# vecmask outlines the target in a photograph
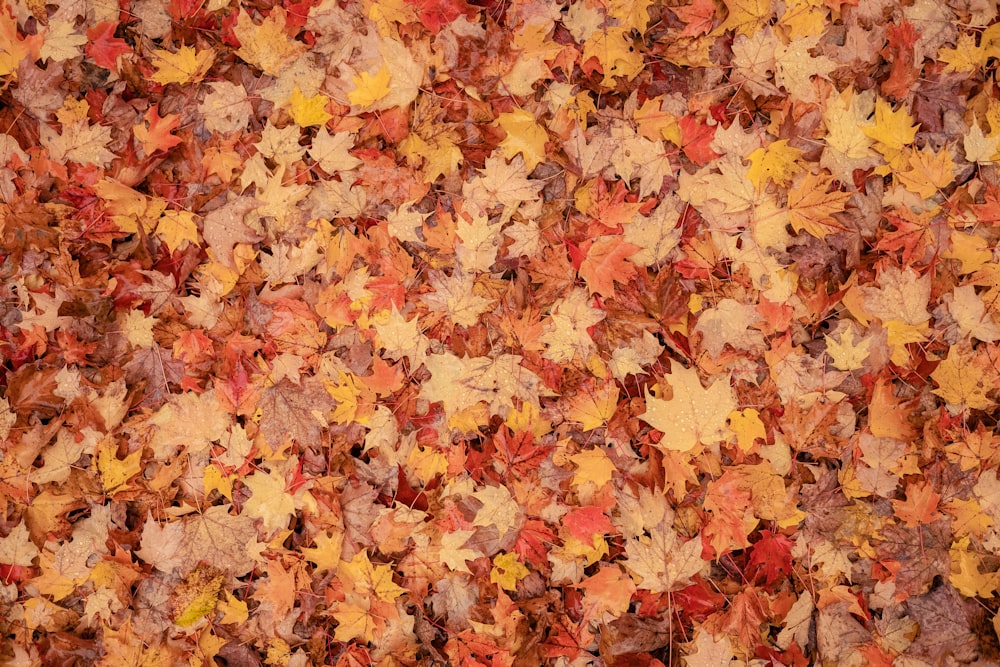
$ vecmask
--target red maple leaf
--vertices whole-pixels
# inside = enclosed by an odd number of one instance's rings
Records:
[[[118,26],[118,22],[104,22],[87,29],[87,37],[89,42],[85,48],[85,52],[96,64],[109,70],[118,71],[117,58],[128,53],[132,53],[132,48],[122,39],[114,36]]]
[[[720,156],[709,145],[713,141],[716,128],[696,119],[692,114],[680,118],[679,125],[681,130],[682,144],[681,148],[686,156],[698,166],[705,165]]]
[[[893,65],[889,77],[882,85],[882,93],[899,99],[905,97],[919,76],[919,69],[914,62],[914,45],[920,36],[914,25],[905,19],[898,25],[893,25],[887,28],[886,33],[887,45],[882,51],[882,56]]]
[[[555,533],[540,519],[528,519],[519,534],[514,549],[523,562],[533,565],[547,564],[549,550],[556,537]]]
[[[587,506],[570,511],[563,518],[563,523],[570,531],[573,536],[585,543],[590,543],[595,535],[602,535],[612,532],[613,527],[609,518],[598,506]]]
[[[417,11],[418,16],[422,24],[433,33],[437,34],[443,26],[453,21],[468,10],[468,6],[464,0],[407,0],[408,4],[412,5]]]
[[[761,539],[752,547],[748,568],[758,582],[762,580],[765,585],[770,585],[791,573],[792,567],[792,559],[791,550],[793,543],[789,538],[781,534],[763,530]]]
[[[493,458],[501,463],[505,469],[519,476],[523,476],[536,469],[548,455],[548,449],[533,445],[534,435],[529,432],[512,433],[506,426],[502,426],[494,437],[494,451]]]

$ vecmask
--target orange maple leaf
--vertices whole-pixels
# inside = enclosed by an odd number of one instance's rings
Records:
[[[157,104],[148,109],[143,119],[148,125],[141,123],[133,127],[134,136],[141,144],[143,149],[147,156],[161,150],[168,150],[180,144],[183,140],[179,137],[172,135],[171,132],[180,126],[180,114],[170,114],[160,117]]]
[[[937,511],[942,496],[933,490],[932,486],[926,481],[915,482],[908,483],[905,500],[892,500],[896,516],[903,521],[906,526],[913,527],[930,523],[942,517],[941,513]]]

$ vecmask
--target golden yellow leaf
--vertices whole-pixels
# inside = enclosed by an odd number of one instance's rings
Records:
[[[496,122],[505,131],[506,137],[500,142],[500,148],[509,160],[519,153],[523,156],[527,171],[531,172],[538,164],[546,159],[546,153],[545,146],[548,139],[548,135],[544,128],[538,124],[534,115],[525,109],[515,109],[513,112],[499,114]]]
[[[188,211],[170,209],[163,212],[157,224],[156,231],[171,252],[182,249],[189,243],[197,245],[199,240],[197,224],[194,214]]]
[[[265,535],[269,536],[278,530],[286,527],[290,517],[295,514],[295,502],[291,495],[286,490],[286,481],[280,473],[273,471],[269,473],[258,471],[244,478],[243,483],[251,491],[252,495],[243,505],[243,515],[264,520],[262,527]]]
[[[967,344],[951,346],[947,357],[930,375],[939,387],[932,391],[956,407],[985,410],[994,407],[994,402],[985,395],[992,387],[986,379],[984,369],[974,362],[975,355]]]
[[[602,487],[612,479],[613,473],[617,470],[614,464],[603,450],[595,447],[568,457],[577,467],[572,481],[573,486],[578,487],[588,482],[592,482],[598,489]]]
[[[802,155],[802,151],[788,145],[788,141],[783,139],[774,142],[765,147],[758,148],[748,156],[752,166],[747,170],[747,176],[757,189],[759,191],[763,190],[769,180],[780,186],[788,185],[792,176],[803,169],[796,163]]]
[[[642,71],[644,64],[641,51],[635,47],[629,34],[625,29],[619,26],[607,27],[595,32],[584,44],[581,58],[583,63],[592,58],[596,58],[604,75],[603,86],[614,86],[614,77],[623,77],[629,80],[633,79]]]
[[[327,121],[333,116],[325,110],[330,101],[327,96],[320,94],[309,97],[304,96],[297,84],[289,99],[290,111],[293,121],[301,127],[307,127],[315,125],[325,125]]]
[[[725,439],[729,429],[727,422],[729,415],[737,409],[737,402],[728,377],[721,377],[715,380],[708,389],[704,389],[695,370],[675,365],[667,379],[674,394],[669,401],[646,392],[646,411],[639,418],[665,434],[659,444],[662,449],[684,452],[695,450],[699,445],[713,444]]]
[[[374,75],[364,71],[352,78],[355,87],[348,95],[349,103],[365,108],[371,106],[388,95],[390,91],[389,85],[392,77],[386,65],[384,63]]]
[[[729,30],[733,30],[738,35],[752,36],[760,30],[770,19],[773,13],[771,0],[726,0],[725,4],[728,9],[728,15],[726,19],[712,34],[719,35]]]
[[[490,582],[499,584],[504,589],[510,591],[516,590],[517,582],[525,578],[531,572],[520,562],[517,553],[502,553],[496,555],[493,560],[493,566],[490,573]]]
[[[366,551],[361,550],[348,562],[341,562],[337,570],[338,575],[353,591],[370,596],[384,602],[392,602],[407,591],[393,582],[393,567],[386,564],[373,565]]]
[[[861,128],[865,135],[878,142],[877,148],[884,154],[891,150],[899,150],[912,143],[919,126],[913,122],[913,118],[904,107],[894,110],[891,104],[879,97],[875,103],[875,126]]]
[[[566,418],[581,423],[584,431],[592,430],[605,424],[615,412],[619,395],[619,390],[613,382],[604,382],[595,388],[583,387],[579,392],[570,402]]]
[[[173,83],[180,84],[196,83],[201,81],[214,63],[216,53],[211,49],[196,50],[193,46],[182,46],[174,53],[161,49],[154,50],[150,63],[158,69],[150,78],[153,81],[164,85]]]
[[[908,160],[909,170],[895,172],[894,177],[908,190],[926,199],[931,197],[950,184],[954,179],[955,166],[947,146],[936,153],[929,145],[911,153]]]
[[[233,32],[239,40],[241,45],[236,54],[250,64],[258,67],[270,76],[280,76],[284,67],[296,59],[307,50],[306,44],[290,39],[286,33],[287,15],[286,10],[279,5],[273,8],[270,13],[259,25],[255,24],[246,10],[241,9]]]
[[[363,642],[371,642],[375,637],[376,626],[375,621],[370,612],[371,606],[370,600],[354,596],[350,601],[341,602],[337,604],[332,614],[338,623],[334,633],[334,638],[340,642],[349,642],[355,639],[359,639]]]
[[[314,563],[320,572],[337,570],[341,562],[341,558],[344,535],[342,531],[335,529],[331,531],[318,533],[314,538],[314,546],[301,548],[302,555],[310,562]]]
[[[112,495],[124,489],[130,479],[141,472],[141,463],[142,451],[139,450],[127,455],[123,461],[117,458],[118,443],[112,438],[108,437],[100,442],[97,448],[97,467],[100,474],[102,485],[107,494]]]
[[[872,341],[869,337],[859,341],[855,341],[855,331],[853,327],[848,327],[840,335],[839,342],[828,336],[824,336],[826,343],[826,351],[833,361],[833,365],[839,370],[848,371],[862,369],[869,354]]]
[[[980,568],[984,566],[982,556],[970,550],[970,539],[968,535],[953,543],[950,550],[951,568],[950,581],[963,596],[970,597],[992,598],[999,582],[997,573],[988,567],[984,573]]]
[[[943,72],[973,72],[986,64],[987,59],[986,50],[982,44],[976,46],[976,38],[973,34],[964,33],[959,35],[954,48],[945,46],[938,51],[937,59],[947,64]]]
[[[757,439],[766,440],[766,430],[757,410],[752,408],[747,408],[740,411],[734,411],[729,415],[730,429],[736,433],[738,446],[745,452],[750,452],[753,448]]]
[[[807,173],[799,179],[789,192],[787,205],[789,221],[795,231],[805,231],[816,238],[824,239],[827,234],[839,231],[842,227],[830,216],[843,210],[852,193],[835,190],[829,192],[834,178],[824,175]]]

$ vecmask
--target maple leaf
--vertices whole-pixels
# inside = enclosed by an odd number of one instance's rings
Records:
[[[911,483],[907,485],[905,500],[893,500],[892,503],[895,509],[896,516],[902,520],[906,526],[913,527],[932,522],[944,516],[937,510],[942,496],[933,490],[930,484],[925,483]]]
[[[289,39],[286,33],[287,13],[283,7],[277,5],[259,25],[254,23],[252,17],[241,8],[233,33],[241,45],[236,54],[247,62],[258,67],[267,74],[278,76],[284,66],[300,56],[307,48],[305,44]]]
[[[709,163],[719,156],[711,147],[716,131],[716,127],[699,120],[692,115],[686,115],[678,121],[681,132],[681,147],[687,157],[697,165],[704,165]]]
[[[624,284],[630,281],[636,274],[635,265],[626,261],[641,248],[616,237],[599,237],[580,249],[586,251],[586,256],[580,265],[579,274],[586,281],[590,294],[599,294],[606,297],[611,297],[615,294],[614,281]]]
[[[668,377],[672,398],[668,400],[646,393],[646,410],[639,418],[664,433],[664,437],[659,444],[663,449],[685,452],[693,450],[699,445],[711,445],[723,440],[728,429],[727,422],[730,413],[737,409],[737,403],[728,378],[716,379],[707,390],[703,388],[697,372],[677,365]]]
[[[490,574],[490,581],[498,584],[505,590],[515,591],[517,587],[517,582],[525,578],[531,572],[523,564],[519,562],[517,554],[511,553],[504,553],[495,555],[493,562],[493,567]]]
[[[813,236],[822,239],[828,234],[839,230],[839,224],[830,216],[843,210],[844,206],[850,197],[850,193],[831,189],[833,179],[817,174],[805,173],[789,191],[787,204],[789,221],[796,232],[804,230]]]
[[[216,53],[211,49],[205,49],[198,51],[194,47],[182,46],[174,53],[161,49],[154,50],[150,63],[158,70],[150,77],[152,81],[165,85],[173,83],[179,84],[196,83],[202,80],[214,63]]]
[[[985,370],[976,362],[974,355],[967,345],[960,345],[951,347],[947,356],[930,375],[939,386],[933,392],[945,399],[948,403],[973,409],[989,409],[994,403],[986,395],[991,386],[986,382]]]
[[[253,518],[229,514],[230,506],[219,505],[208,508],[203,514],[162,525],[149,516],[144,524],[138,556],[161,571],[169,573],[175,569],[189,567],[191,563],[202,561],[238,576],[243,576],[253,568],[259,553],[256,538],[257,534]]]
[[[499,146],[509,160],[519,153],[524,158],[527,171],[532,171],[546,156],[545,146],[548,136],[544,129],[537,123],[533,114],[524,109],[518,109],[512,112],[500,114],[496,121],[507,135]]]
[[[349,93],[348,98],[352,105],[357,105],[361,107],[371,107],[388,95],[390,91],[391,74],[386,66],[382,65],[380,69],[374,74],[367,72],[362,72],[357,76],[353,77],[354,89]]]
[[[694,575],[702,571],[706,561],[701,558],[702,550],[702,542],[699,535],[680,544],[677,535],[667,528],[653,530],[651,537],[643,537],[631,540],[626,545],[626,552],[629,558],[623,563],[627,570],[638,578],[635,582],[637,588],[655,593],[670,592],[686,586]]]
[[[243,479],[243,483],[251,492],[251,496],[243,505],[244,515],[262,519],[265,534],[269,535],[286,526],[289,518],[295,513],[295,502],[291,495],[286,492],[286,483],[282,476],[273,471],[269,473],[257,472]]]
[[[644,65],[641,53],[632,44],[630,36],[626,28],[615,26],[596,31],[584,44],[581,59],[584,64],[591,59],[595,59],[598,63],[604,77],[603,84],[609,87],[613,85],[615,77],[623,77],[630,80],[636,77],[642,70]]]
[[[147,124],[134,125],[133,135],[139,140],[146,155],[151,155],[160,150],[168,150],[183,142],[182,138],[170,134],[180,126],[180,116],[176,114],[169,114],[160,118],[158,106],[152,106],[143,117]]]
[[[488,527],[492,526],[496,528],[501,538],[520,522],[522,517],[522,512],[506,487],[500,486],[487,486],[474,492],[473,496],[483,504],[476,515],[472,525]]]
[[[108,70],[118,71],[118,58],[132,52],[132,48],[122,39],[114,36],[119,26],[118,21],[107,21],[87,28],[87,38],[88,42],[85,51],[88,56],[93,59],[96,64]]]

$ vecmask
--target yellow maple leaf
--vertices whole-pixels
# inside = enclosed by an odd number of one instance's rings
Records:
[[[966,72],[970,73],[984,66],[987,60],[986,50],[983,44],[977,46],[975,35],[964,33],[959,35],[955,47],[943,47],[938,51],[937,60],[946,63],[943,73],[958,72]]]
[[[822,33],[826,29],[830,8],[821,0],[792,0],[786,3],[786,7],[777,24],[786,30],[788,39],[793,40]]]
[[[986,378],[984,369],[974,362],[975,355],[967,343],[950,347],[948,357],[930,374],[939,387],[932,391],[952,405],[975,409],[991,409],[995,403],[985,395],[992,386]]]
[[[584,388],[570,401],[566,418],[581,423],[584,431],[592,430],[605,424],[615,412],[619,395],[619,390],[613,382],[603,382],[596,389]]]
[[[406,466],[416,477],[421,483],[426,484],[439,475],[443,474],[447,471],[448,463],[446,456],[434,448],[421,446],[417,446],[412,449],[407,459]]]
[[[664,139],[680,146],[682,142],[681,131],[676,116],[662,109],[662,98],[649,98],[634,112],[633,116],[638,134],[652,141]]]
[[[393,582],[393,566],[386,564],[375,565],[371,562],[366,551],[362,549],[348,562],[341,562],[337,570],[338,577],[355,592],[363,594],[367,597],[373,597],[383,602],[392,602],[407,591]]]
[[[357,596],[352,596],[351,600],[338,603],[332,614],[338,623],[334,633],[334,639],[340,642],[349,642],[355,639],[359,639],[364,642],[370,642],[374,640],[377,627],[371,612],[371,601]]]
[[[789,191],[787,204],[789,221],[795,231],[805,231],[818,239],[824,239],[827,234],[839,231],[840,225],[830,216],[842,210],[852,194],[835,190],[828,192],[833,181],[832,176],[809,173],[805,173]]]
[[[355,88],[347,95],[351,104],[364,108],[371,106],[388,95],[390,91],[390,82],[392,77],[387,67],[384,63],[379,70],[373,75],[366,71],[361,72],[358,76],[351,77]]]
[[[206,616],[214,612],[219,602],[219,596],[225,576],[225,572],[204,563],[199,563],[176,587],[170,596],[170,605],[172,609],[173,622],[179,627],[190,627]]]
[[[747,176],[754,185],[758,191],[762,191],[769,180],[780,186],[784,186],[788,184],[793,176],[802,169],[797,163],[804,152],[788,145],[788,140],[783,139],[771,143],[766,147],[758,148],[748,156],[752,166],[747,170]]]
[[[839,370],[848,371],[861,369],[869,354],[872,341],[869,337],[856,342],[854,327],[849,327],[841,333],[839,342],[828,336],[824,336],[826,343],[826,351],[833,361],[833,365]]]
[[[189,243],[197,245],[199,241],[197,224],[194,214],[188,211],[176,210],[164,210],[156,226],[156,232],[170,251],[174,252],[184,247]]]
[[[336,570],[340,564],[344,537],[344,533],[340,530],[335,529],[331,531],[318,533],[314,538],[314,546],[300,549],[302,555],[310,562],[315,564],[319,572]]]
[[[130,479],[141,472],[141,461],[142,451],[139,450],[127,455],[122,461],[117,456],[118,445],[113,438],[107,437],[98,444],[97,451],[97,466],[105,493],[112,495],[124,489]]]
[[[252,496],[243,504],[243,515],[263,519],[262,527],[266,535],[271,535],[276,531],[287,526],[289,518],[295,514],[295,502],[291,495],[286,491],[286,483],[284,478],[277,470],[268,473],[261,471],[244,478],[243,483],[252,492]]]
[[[56,63],[71,59],[80,54],[80,47],[88,43],[85,35],[80,33],[74,23],[65,19],[58,19],[52,18],[44,34],[44,42],[39,51],[39,55],[42,60],[53,59]]]
[[[669,401],[646,392],[646,411],[639,418],[665,434],[658,445],[663,449],[681,452],[688,452],[703,444],[714,444],[724,439],[728,429],[727,421],[730,414],[737,409],[737,402],[728,377],[717,378],[708,389],[704,389],[696,371],[676,365],[668,377],[673,396]]]
[[[400,143],[399,150],[400,154],[407,158],[411,164],[420,164],[419,160],[423,160],[423,179],[425,183],[431,183],[441,176],[446,176],[454,173],[463,158],[461,150],[453,140],[458,138],[455,132],[441,133],[427,139],[416,132],[412,132]]]
[[[919,126],[913,122],[913,118],[903,106],[894,111],[891,104],[879,97],[875,103],[875,125],[871,127],[861,127],[863,133],[877,142],[876,148],[885,155],[891,151],[897,151],[912,143]]]
[[[908,190],[925,199],[932,197],[941,189],[950,184],[954,178],[955,165],[949,151],[946,147],[935,153],[930,146],[926,146],[922,149],[911,153],[908,160],[909,169],[905,171],[896,171],[893,176]]]
[[[982,164],[986,164],[1000,160],[1000,133],[990,137],[985,136],[977,121],[974,117],[973,121],[963,139],[963,147],[966,161]]]
[[[254,24],[252,19],[245,9],[241,9],[233,32],[241,44],[235,54],[250,64],[258,67],[267,74],[274,76],[281,76],[283,68],[304,53],[308,47],[303,43],[290,39],[286,33],[287,14],[284,8],[279,5],[272,9],[270,14],[258,25]]]
[[[984,510],[977,499],[973,497],[968,500],[956,498],[942,504],[943,511],[953,517],[952,527],[956,537],[970,536],[981,537],[992,527],[994,522]]]
[[[501,486],[487,486],[475,491],[472,495],[484,505],[477,512],[473,522],[473,526],[496,527],[501,539],[509,532],[522,520],[522,511],[520,506],[513,497],[507,487]]]
[[[609,27],[602,30],[597,31],[586,40],[582,53],[582,63],[594,57],[599,63],[604,76],[603,85],[609,87],[614,85],[614,79],[617,75],[632,81],[642,70],[644,66],[642,52],[633,45],[632,40],[628,32],[623,27]]]
[[[441,545],[439,553],[440,560],[452,570],[458,572],[472,573],[468,566],[466,561],[474,561],[483,554],[479,551],[465,546],[467,541],[476,532],[469,530],[457,530],[441,534]]]
[[[499,146],[505,156],[510,159],[519,153],[523,156],[528,172],[532,171],[539,163],[545,160],[546,154],[545,145],[548,139],[548,135],[544,128],[538,124],[534,115],[525,109],[515,109],[514,111],[500,114],[495,122],[507,133]]]
[[[951,573],[948,578],[958,591],[965,597],[974,597],[991,598],[998,585],[998,574],[987,567],[985,573],[979,569],[984,565],[982,556],[970,550],[970,536],[966,536],[953,543],[949,552],[951,560]]]
[[[490,582],[499,584],[504,589],[510,591],[516,590],[517,582],[527,577],[530,572],[527,567],[520,562],[517,553],[502,553],[496,555],[493,560],[493,566],[490,573]]]
[[[327,391],[337,402],[337,406],[330,419],[333,423],[342,424],[347,424],[352,422],[367,423],[374,408],[375,395],[373,391],[353,374],[340,372],[338,385],[327,386]]]
[[[750,452],[753,448],[757,439],[766,440],[766,430],[757,410],[752,408],[747,408],[741,411],[734,411],[729,415],[730,429],[736,433],[738,446],[745,452]]]
[[[217,621],[220,625],[233,624],[240,625],[248,619],[249,615],[248,604],[244,601],[237,598],[228,591],[224,591],[224,597],[219,603],[217,609],[223,613],[223,617]]]
[[[294,122],[302,128],[317,125],[325,125],[333,116],[325,110],[331,99],[321,93],[307,98],[296,84],[289,99],[290,113]]]
[[[139,310],[130,310],[125,315],[122,322],[121,329],[129,343],[136,347],[150,348],[154,346],[155,340],[152,329],[156,322],[155,317],[149,317]]]
[[[151,64],[158,69],[150,78],[154,82],[166,85],[171,83],[184,84],[200,82],[214,63],[216,54],[212,49],[197,50],[193,47],[182,46],[174,53],[161,49],[154,50],[151,59]]]
[[[591,481],[598,489],[602,487],[612,479],[613,474],[617,469],[614,464],[603,450],[598,448],[584,450],[577,454],[570,456],[569,460],[576,464],[577,468],[574,474],[572,485],[576,488]]]
[[[25,524],[21,522],[14,525],[7,536],[0,538],[0,563],[19,566],[30,567],[34,558],[39,555],[39,550],[30,539],[29,531]]]
[[[752,36],[760,30],[770,19],[773,13],[771,0],[726,0],[725,4],[728,9],[728,15],[726,19],[712,34],[717,36],[722,34],[728,30],[732,30],[738,35]]]
[[[206,496],[216,489],[228,499],[232,502],[232,482],[236,475],[225,475],[217,464],[211,464],[206,466],[203,475],[204,491]]]

